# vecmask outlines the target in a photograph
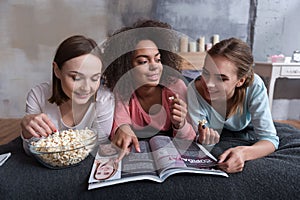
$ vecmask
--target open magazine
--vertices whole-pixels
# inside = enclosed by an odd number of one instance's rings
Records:
[[[90,176],[88,190],[92,189],[126,182],[141,180],[150,180],[158,182],[163,182],[168,177],[177,173],[192,173],[218,175],[229,177],[226,173],[220,170],[215,169],[217,161],[204,147],[194,142],[158,135],[160,136],[155,136],[148,140],[139,141],[141,152],[137,153],[133,147],[129,155],[125,156],[118,164],[113,161],[118,157],[118,151],[110,144],[100,144],[99,149],[96,155],[92,168]]]

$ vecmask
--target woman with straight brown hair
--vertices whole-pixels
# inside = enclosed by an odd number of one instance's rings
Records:
[[[223,128],[232,133],[231,136],[248,141],[253,141],[253,146],[239,146],[228,149],[219,156],[219,168],[229,173],[242,171],[244,167],[245,161],[263,157],[273,152],[278,148],[279,140],[273,123],[268,101],[267,90],[261,78],[253,72],[253,57],[250,47],[240,39],[232,38],[221,41],[213,46],[208,52],[202,74],[188,85],[188,112],[193,122],[194,129],[198,132],[197,141],[202,144],[211,145],[218,143]],[[250,123],[253,127],[256,135],[249,135],[246,130]],[[207,124],[198,124],[199,121],[205,120]]]
[[[64,40],[59,46],[57,50],[52,64],[53,70],[52,83],[42,83],[32,88],[28,94],[26,104],[26,114],[21,122],[22,130],[22,137],[26,139],[33,137],[46,137],[57,130],[72,129],[78,129],[91,128],[97,132],[99,140],[107,140],[112,127],[114,106],[114,98],[112,93],[106,88],[100,85],[101,76],[103,71],[101,53],[99,48],[94,40],[81,35],[74,35]]]

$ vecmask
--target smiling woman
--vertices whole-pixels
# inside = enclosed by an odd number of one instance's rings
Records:
[[[159,83],[163,68],[160,57],[160,54],[156,45],[150,40],[141,40],[137,45],[137,49],[134,54],[132,63],[133,67],[134,67],[132,71],[135,83],[136,88],[140,87],[141,86],[157,86]]]
[[[28,139],[32,137],[46,137],[57,130],[74,129],[82,129],[89,128],[95,130],[98,134],[99,139],[107,140],[112,126],[114,103],[114,98],[111,92],[103,86],[99,86],[102,72],[102,63],[100,51],[95,41],[89,38],[80,35],[76,35],[68,38],[60,44],[56,52],[53,63],[53,79],[52,84],[48,83],[42,83],[32,88],[28,95],[26,103],[26,114],[21,123],[22,129],[22,134],[23,138]]]
[[[55,62],[53,64],[55,76],[59,79],[61,83],[62,89],[67,96],[72,100],[73,106],[77,106],[84,105],[89,101],[91,101],[91,96],[95,95],[95,93],[99,87],[100,83],[101,71],[102,64],[100,58],[90,54],[79,56],[66,61],[63,68],[59,68]]]
[[[132,27],[126,27],[118,31],[108,39],[104,46],[105,57],[103,62],[108,66],[104,73],[105,81],[106,85],[113,91],[116,97],[116,107],[114,117],[114,122],[111,134],[112,142],[118,147],[122,149],[118,159],[119,161],[129,151],[131,144],[139,153],[140,149],[138,139],[147,138],[151,137],[157,134],[163,134],[189,140],[195,139],[195,133],[187,118],[186,91],[186,86],[179,71],[181,62],[181,58],[174,51],[177,39],[170,25],[162,22],[151,20],[144,20],[136,22]]]
[[[279,139],[274,125],[269,107],[267,92],[264,84],[261,78],[253,72],[253,57],[250,47],[242,40],[235,38],[230,38],[221,41],[213,46],[208,52],[204,65],[203,74],[190,83],[188,87],[189,113],[193,121],[195,130],[198,130],[199,136],[198,142],[202,144],[208,144],[213,145],[222,141],[226,135],[221,135],[223,128],[232,132],[242,132],[238,134],[233,134],[237,138],[255,142],[252,146],[243,145],[228,149],[219,156],[219,168],[229,173],[235,173],[243,170],[246,161],[253,160],[264,157],[278,149]],[[207,127],[204,128],[198,125],[199,118],[207,120]],[[248,129],[253,126],[255,135],[248,134]]]

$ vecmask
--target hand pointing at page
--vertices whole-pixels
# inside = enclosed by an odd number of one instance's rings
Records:
[[[128,125],[122,125],[117,129],[116,134],[112,141],[116,146],[120,148],[120,152],[116,162],[119,162],[123,157],[129,153],[132,145],[137,150],[135,151],[140,152],[140,148],[138,140],[135,134],[132,130]]]

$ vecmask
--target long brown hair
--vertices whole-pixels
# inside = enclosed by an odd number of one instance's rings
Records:
[[[80,35],[74,35],[64,40],[59,46],[56,51],[55,57],[53,62],[55,62],[60,70],[61,70],[65,62],[71,59],[79,56],[88,54],[92,54],[98,57],[102,60],[101,57],[101,53],[100,49],[97,45],[97,44],[93,39]],[[65,102],[69,100],[69,98],[64,92],[61,85],[61,80],[56,77],[54,72],[54,68],[53,67],[52,74],[52,96],[47,100],[51,103],[56,103],[58,106]]]
[[[226,58],[230,61],[236,66],[237,72],[237,78],[240,79],[245,77],[245,81],[241,87],[236,87],[235,92],[232,98],[233,102],[231,109],[228,113],[228,117],[238,112],[241,113],[243,112],[243,104],[245,99],[246,93],[246,88],[253,83],[254,76],[253,67],[253,57],[251,49],[248,44],[241,40],[236,38],[230,38],[221,41],[213,46],[208,52],[211,57],[218,56],[222,56]]]

